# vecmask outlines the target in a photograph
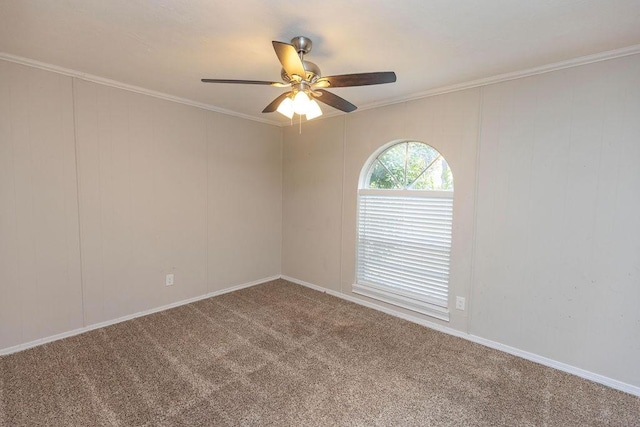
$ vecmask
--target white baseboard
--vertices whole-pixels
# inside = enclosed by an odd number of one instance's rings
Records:
[[[250,287],[280,278],[282,276],[278,275],[245,283],[191,298],[143,311],[87,326],[36,340],[3,349],[0,349],[0,356],[11,354],[37,346],[69,337],[129,320],[180,306],[208,298]]]
[[[468,340],[472,342],[529,360],[600,384],[640,397],[640,387],[629,384],[598,374],[529,352],[481,337],[470,334],[431,322],[415,316],[398,311],[367,301],[333,290],[329,289],[298,279],[283,275],[282,279],[322,292],[341,298],[348,301],[374,309],[411,322],[416,323],[441,332]]]
[[[0,349],[0,356],[18,352],[23,350],[111,325],[212,297],[250,287],[280,278],[321,292],[325,292],[333,296],[407,320],[444,333],[458,337],[547,366],[640,397],[640,387],[629,384],[598,374],[503,344],[437,324],[421,318],[401,312],[345,294],[288,276],[287,275],[269,277],[227,288],[184,300],[114,319],[43,338],[3,349]]]

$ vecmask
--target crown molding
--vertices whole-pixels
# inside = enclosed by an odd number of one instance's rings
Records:
[[[381,102],[366,104],[358,108],[358,111],[362,111],[421,99],[439,95],[494,84],[527,77],[561,70],[633,55],[640,54],[640,44],[636,44],[628,47],[602,52],[595,54],[584,56],[527,69],[493,76],[447,86],[432,89],[407,96],[389,99]]]
[[[276,126],[283,126],[280,122],[259,118],[225,109],[211,105],[180,97],[132,85],[86,73],[81,72],[10,54],[4,52],[0,52],[0,60],[4,60],[22,65],[28,66],[83,80],[100,84],[161,99],[178,103],[231,116]]]
[[[640,54],[640,43],[627,47],[575,58],[514,72],[506,73],[428,90],[401,97],[392,98],[384,101],[366,104],[359,107],[357,111],[363,111],[421,99],[439,95],[508,81],[551,72],[633,55]],[[276,126],[283,127],[289,126],[290,123],[264,119],[236,112],[211,105],[171,95],[73,70],[6,53],[0,51],[0,59],[57,73],[84,80],[183,104],[227,115]],[[320,120],[346,114],[336,110],[324,114],[315,120]]]

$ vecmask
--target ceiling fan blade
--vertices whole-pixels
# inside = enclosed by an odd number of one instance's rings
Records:
[[[276,41],[272,41],[273,46],[277,56],[287,74],[290,76],[297,75],[303,79],[307,76],[302,62],[295,48],[290,44]]]
[[[281,102],[290,95],[290,92],[285,92],[272,101],[267,107],[266,106],[262,112],[263,113],[268,113],[276,111]]]
[[[314,98],[328,105],[344,112],[349,112],[356,111],[357,107],[344,99],[332,93],[322,89],[318,89],[313,92],[317,92],[321,93],[321,96],[314,96]]]
[[[291,85],[279,82],[258,81],[254,80],[242,80],[220,79],[201,79],[202,82],[209,83],[220,83],[241,84],[264,85],[268,85],[276,87],[286,87]]]
[[[396,81],[396,76],[394,72],[373,72],[369,73],[363,73],[329,76],[319,79],[318,84],[325,81],[329,83],[328,87],[344,87],[359,86],[383,84],[388,83],[392,83]]]

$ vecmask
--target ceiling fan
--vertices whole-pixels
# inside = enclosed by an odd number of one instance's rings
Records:
[[[291,90],[282,94],[273,100],[262,112],[267,113],[277,111],[291,119],[294,114],[305,115],[307,120],[320,116],[322,112],[316,100],[347,113],[353,111],[358,108],[346,100],[324,89],[333,88],[372,85],[396,82],[396,76],[394,72],[374,72],[328,76],[323,77],[319,68],[315,63],[305,60],[303,56],[311,51],[312,42],[308,37],[298,36],[292,39],[290,44],[277,41],[272,42],[276,54],[283,68],[281,72],[282,82],[276,82],[249,80],[201,79],[206,83],[221,83],[267,85],[282,88],[290,88]]]

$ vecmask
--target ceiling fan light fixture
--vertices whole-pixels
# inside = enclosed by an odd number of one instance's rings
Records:
[[[296,93],[293,99],[293,109],[296,114],[302,115],[306,114],[309,107],[310,101],[309,97],[304,91],[300,91]]]
[[[322,115],[322,111],[319,105],[315,100],[311,99],[308,104],[308,106],[306,114],[306,118],[307,120],[311,120],[318,117]]]
[[[290,97],[286,97],[280,104],[277,109],[278,112],[290,119],[293,117],[294,113],[293,101]]]

